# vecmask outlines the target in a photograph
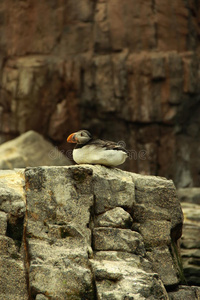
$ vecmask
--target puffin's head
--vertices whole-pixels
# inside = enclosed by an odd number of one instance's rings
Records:
[[[80,131],[70,134],[67,139],[67,142],[72,143],[84,144],[87,143],[91,138],[92,140],[92,135],[86,130],[80,130]]]

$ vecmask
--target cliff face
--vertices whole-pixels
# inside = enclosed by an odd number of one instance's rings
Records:
[[[179,283],[183,280],[179,252],[178,241],[181,235],[183,216],[173,183],[165,179],[151,176],[144,176],[98,166],[81,165],[83,166],[27,168],[15,171],[1,171],[0,175],[1,191],[0,189],[1,263],[0,273],[1,281],[1,299],[12,299],[66,299],[133,299],[179,299],[181,294],[185,300],[192,294],[194,299],[198,299],[198,288],[180,287]]]
[[[200,111],[199,84],[199,6],[198,1],[156,1],[147,0],[142,2],[113,0],[93,0],[42,1],[36,2],[32,0],[24,1],[2,0],[0,6],[0,46],[1,50],[0,59],[1,76],[0,101],[0,139],[1,143],[31,129],[35,130],[50,139],[62,149],[66,149],[65,140],[66,136],[73,131],[82,128],[88,128],[96,136],[126,143],[133,159],[124,166],[127,170],[149,174],[155,174],[172,178],[178,187],[199,186],[199,147],[200,125],[199,115]]]

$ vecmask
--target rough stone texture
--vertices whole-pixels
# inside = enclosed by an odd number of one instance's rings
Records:
[[[142,258],[145,254],[143,239],[140,234],[131,230],[132,219],[128,211],[132,212],[132,207],[135,200],[135,187],[131,174],[119,170],[96,166],[82,165],[84,166],[60,167],[50,167],[28,168],[25,173],[26,179],[27,211],[26,232],[30,263],[28,270],[31,296],[35,297],[41,294],[55,298],[80,299],[84,298],[93,299],[95,292],[93,274],[98,273],[98,262],[94,259],[93,251],[105,252],[109,250],[128,253],[135,253]],[[127,272],[128,263],[115,262],[122,275],[111,274],[109,267],[113,264],[109,262],[110,256],[106,256],[108,266],[106,270],[100,271],[101,275],[107,274],[107,278],[97,278],[96,286],[99,299],[114,296],[112,289],[116,290],[117,297],[128,296],[133,288],[131,284],[133,276],[138,278],[137,290],[131,293],[144,298],[150,296],[167,295],[162,283],[156,274],[149,273],[151,269],[148,265],[148,272],[144,269],[138,269],[137,259],[133,266]],[[111,222],[112,227],[97,227],[99,218],[113,213],[115,209],[128,219],[129,229],[124,227],[124,222],[121,228],[115,228],[115,222]],[[106,280],[111,280],[111,290],[107,287]],[[115,280],[119,281],[119,285],[115,287]],[[108,184],[105,189],[104,184],[107,180]],[[93,257],[89,262],[88,257]]]
[[[144,224],[148,225],[147,226],[147,231],[144,232],[143,235],[146,241],[146,245],[151,247],[151,243],[155,242],[159,244],[166,243],[168,243],[169,239],[169,235],[173,236],[174,240],[177,241],[181,236],[181,226],[183,218],[180,204],[177,200],[177,196],[175,188],[173,182],[164,178],[151,176],[143,176],[136,174],[132,174],[135,186],[135,202],[133,206],[133,217],[134,221],[133,228],[137,229],[137,230],[142,232]],[[153,235],[148,231],[149,225],[153,226]],[[160,219],[163,223],[161,227]],[[154,223],[152,225],[152,219]]]
[[[97,227],[107,227],[126,228],[130,228],[132,224],[133,221],[132,218],[129,213],[124,210],[124,209],[120,207],[116,207],[116,208],[110,210],[96,217],[95,222]]]
[[[144,255],[145,253],[144,245],[142,237],[139,233],[129,230],[124,229],[108,228],[98,227],[100,228],[95,228],[93,231],[94,241],[93,239],[94,245],[94,250],[100,250],[98,251],[104,250],[106,251],[111,250],[118,251],[122,251],[140,254],[140,255]]]
[[[174,264],[173,259],[170,252],[168,247],[157,247],[151,250],[151,252],[147,252],[147,257],[151,262],[155,271],[159,273],[161,279],[164,284],[164,285],[169,287],[175,285],[177,285],[179,282],[177,271],[178,271]],[[167,277],[166,274],[170,274]]]
[[[196,286],[190,287],[184,286],[180,286],[178,290],[179,291],[173,292],[169,292],[169,299],[172,300],[185,300],[185,299],[189,300],[193,300],[197,299],[198,300],[200,297],[200,287],[194,287]]]
[[[5,235],[7,230],[7,214],[5,212],[1,211],[0,212],[0,234]]]
[[[53,165],[69,165],[71,161],[61,153],[58,149],[54,147],[48,142],[39,134],[33,131],[28,131],[17,138],[11,141],[7,142],[0,146],[0,169],[5,169],[24,168],[28,166]]]
[[[139,267],[134,267],[130,261],[126,261],[120,260],[117,261],[113,260],[112,261],[108,260],[90,260],[92,264],[93,269],[97,283],[96,282],[98,299],[104,300],[105,299],[150,299],[153,295],[154,299],[158,299],[162,296],[162,299],[168,299],[167,294],[162,283],[158,278],[157,274],[153,273],[148,273],[144,271]]]
[[[50,167],[37,167],[16,171],[5,170],[0,172],[0,218],[4,234],[0,235],[2,272],[6,272],[5,268],[10,269],[9,276],[0,275],[3,279],[3,287],[9,287],[1,289],[1,299],[12,299],[15,292],[15,299],[81,299],[134,299],[138,300],[151,299],[168,299],[180,294],[185,287],[178,287],[180,280],[180,261],[178,241],[181,235],[182,219],[182,211],[172,182],[163,178],[139,175],[101,166],[80,165],[82,166]],[[185,291],[185,295],[194,295],[194,300],[198,299],[198,289],[188,287]],[[168,296],[167,291],[168,287],[172,293]],[[155,234],[149,232],[150,225]],[[116,217],[120,215],[118,223]],[[25,212],[25,199],[26,201],[26,215]],[[7,219],[7,230],[5,225]]]
[[[91,242],[90,231],[88,227],[90,219],[90,209],[93,205],[93,199],[91,189],[91,179],[92,171],[88,168],[73,169],[45,168],[39,168],[27,169],[25,173],[26,179],[27,205],[27,221],[26,230],[30,259],[29,275],[31,294],[35,297],[39,292],[55,299],[59,296],[59,299],[83,299],[93,299],[93,283],[92,274],[88,262],[88,253]]]
[[[107,1],[98,0],[36,1],[31,0],[25,1],[2,0],[0,4],[0,71],[0,144],[29,130],[35,130],[51,140],[63,150],[69,149],[65,140],[67,135],[73,131],[82,128],[87,128],[93,132],[94,136],[127,143],[126,144],[132,158],[123,165],[126,170],[148,174],[154,174],[173,179],[177,187],[199,186],[200,143],[200,109],[199,62],[199,2],[194,0],[188,1],[181,0],[171,1],[160,0],[132,1],[111,0]]]
[[[184,202],[196,204],[200,205],[200,188],[194,187],[192,188],[187,188],[179,189],[177,190],[178,196],[182,204]]]
[[[95,205],[95,213],[98,215],[103,213],[110,209],[117,207],[122,207],[131,212],[135,199],[135,186],[131,175],[127,173],[123,173],[125,176],[121,176],[122,174],[119,169],[111,169],[103,168],[96,166],[96,170],[100,170],[100,172],[94,173],[94,179],[95,185],[94,183]]]
[[[0,293],[0,299],[6,299],[10,300],[14,299],[19,300],[27,300],[28,298],[25,263],[25,259],[23,243],[23,223],[25,212],[25,197],[23,189],[24,183],[23,173],[19,171],[13,171],[7,170],[5,171],[0,171],[0,280],[1,284]]]
[[[182,202],[182,207],[184,215],[184,219],[183,234],[181,240],[181,252],[183,263],[183,268],[186,280],[190,285],[196,285],[200,286],[200,205],[186,202]],[[188,192],[186,188],[186,198]],[[195,192],[190,194],[196,193]]]

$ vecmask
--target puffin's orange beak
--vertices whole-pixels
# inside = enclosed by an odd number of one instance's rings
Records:
[[[69,135],[67,139],[67,142],[70,143],[77,143],[77,140],[75,136],[75,133],[73,133]]]

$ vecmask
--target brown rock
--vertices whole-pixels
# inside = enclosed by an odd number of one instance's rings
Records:
[[[95,1],[85,0],[51,1],[45,2],[2,0],[0,4],[0,45],[1,49],[0,62],[1,73],[0,86],[0,144],[30,130],[35,130],[51,140],[62,150],[71,149],[66,143],[66,136],[73,131],[84,127],[91,130],[96,137],[125,141],[129,149],[149,151],[154,154],[153,159],[129,161],[123,166],[126,170],[149,174],[161,175],[173,179],[177,186],[182,187],[199,185],[199,111],[199,58],[197,54],[199,46],[199,10],[198,1],[185,1],[179,0],[172,2],[161,0],[141,2],[113,0],[107,1],[101,0]],[[151,145],[144,140],[141,144],[139,132],[145,126],[151,135],[151,126],[158,126],[158,131],[152,138]],[[180,151],[187,145],[190,159],[186,162]]]

